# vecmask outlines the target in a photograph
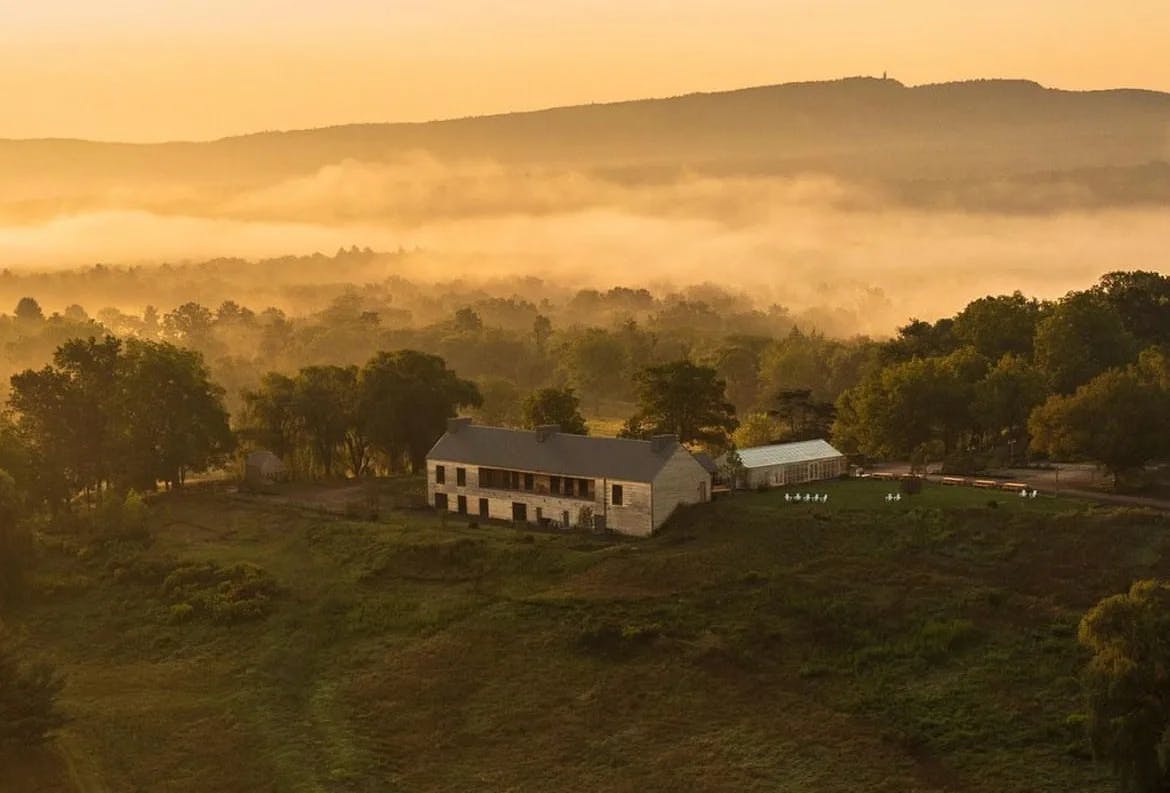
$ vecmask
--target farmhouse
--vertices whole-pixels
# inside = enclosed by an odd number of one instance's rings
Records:
[[[548,526],[585,526],[645,537],[661,527],[679,505],[709,501],[712,476],[673,435],[657,436],[650,441],[573,435],[561,432],[554,424],[531,431],[473,425],[469,418],[455,418],[427,456],[427,485],[429,502],[436,508],[460,514]]]
[[[846,457],[823,439],[740,449],[738,453],[744,468],[738,483],[738,487],[751,488],[804,483],[834,478],[847,471]],[[718,460],[722,466],[726,461],[726,454]]]

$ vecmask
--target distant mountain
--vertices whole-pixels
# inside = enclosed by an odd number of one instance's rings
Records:
[[[1075,195],[1064,183],[1088,184],[1092,201],[1170,202],[1170,94],[1138,90],[1062,91],[1025,81],[989,80],[909,87],[891,79],[852,78],[833,82],[797,83],[731,91],[420,123],[367,124],[288,132],[266,132],[214,141],[138,145],[61,140],[0,140],[0,169],[8,186],[0,188],[0,200],[9,205],[53,201],[162,184],[231,191],[269,184],[343,161],[392,162],[411,152],[428,152],[441,159],[489,159],[510,166],[548,166],[590,170],[615,180],[649,181],[673,179],[682,170],[720,175],[816,173],[895,184],[893,192],[909,201],[945,201],[959,184],[963,204],[972,201],[970,185],[997,184],[994,190],[975,191],[988,203],[1012,205],[1014,185],[1057,186],[1063,196]]]

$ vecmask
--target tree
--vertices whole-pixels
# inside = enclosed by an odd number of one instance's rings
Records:
[[[241,435],[282,458],[287,460],[298,447],[301,426],[295,403],[296,384],[292,378],[275,372],[269,372],[263,376],[257,390],[243,392],[244,409],[240,427]]]
[[[189,472],[201,472],[224,461],[236,443],[228,423],[228,415],[223,405],[223,389],[213,383],[199,353],[166,343],[132,340],[127,343],[120,367],[117,414],[125,469],[125,483],[139,490],[154,489],[160,480],[170,486],[180,486]]]
[[[31,554],[31,544],[29,536],[17,524],[20,508],[20,498],[15,481],[5,470],[0,469],[0,612],[19,598],[23,591],[25,571]]]
[[[459,407],[478,407],[483,399],[474,383],[458,378],[441,357],[412,350],[380,353],[367,363],[361,373],[361,409],[371,442],[384,451],[392,461],[407,455],[415,472],[424,469],[426,453],[444,432],[447,418],[454,417]]]
[[[1127,330],[1144,345],[1170,345],[1170,276],[1148,271],[1133,271],[1129,272],[1111,272],[1102,277],[1094,291],[1116,310]]]
[[[885,343],[882,348],[882,357],[887,362],[904,362],[916,358],[937,357],[944,356],[954,351],[958,346],[954,336],[954,319],[942,319],[933,324],[917,319],[911,319],[907,325],[898,328],[898,334],[896,338]]]
[[[759,350],[762,345],[737,345],[722,348],[716,355],[715,364],[718,374],[726,381],[728,400],[736,406],[737,412],[746,412],[756,404],[760,382],[760,355]]]
[[[473,309],[469,307],[463,307],[456,311],[454,317],[454,328],[457,332],[471,334],[479,332],[483,329],[483,323],[479,314]]]
[[[572,388],[544,388],[530,394],[523,404],[524,427],[533,428],[544,425],[558,425],[562,432],[587,436],[588,430],[584,416],[580,412],[580,403]]]
[[[1096,757],[1111,762],[1125,793],[1163,793],[1170,788],[1170,661],[1170,582],[1146,580],[1135,582],[1127,593],[1104,598],[1081,619],[1078,636],[1080,643],[1094,653],[1085,671],[1084,680],[1089,709],[1089,734]]]
[[[876,457],[906,457],[914,450],[933,441],[940,442],[946,455],[959,446],[961,438],[973,427],[972,405],[974,385],[986,371],[986,362],[970,348],[963,348],[945,357],[917,358],[888,366],[843,394],[837,404],[837,418],[832,430],[834,438],[849,450]]]
[[[1036,327],[1045,308],[1038,300],[1027,298],[1017,290],[1012,295],[986,296],[970,303],[954,318],[953,333],[958,344],[973,347],[978,353],[991,360],[997,360],[1008,354],[1031,356]]]
[[[1115,488],[1124,474],[1143,467],[1146,462],[1170,451],[1170,443],[1165,428],[1166,416],[1170,414],[1170,394],[1143,376],[1138,367],[1105,371],[1069,396],[1054,395],[1034,411],[1028,424],[1034,450],[1056,457],[1089,459],[1101,462],[1113,474]]]
[[[546,353],[548,341],[552,334],[552,324],[550,319],[546,316],[542,314],[536,317],[533,322],[533,335],[537,353],[542,356]]]
[[[1136,351],[1133,338],[1127,331],[1117,310],[1097,294],[1089,292],[1068,294],[1037,326],[1034,347],[1035,364],[1047,377],[1049,387],[1057,394],[1069,394],[1105,370],[1130,363]]]
[[[18,412],[21,430],[30,441],[46,496],[53,500],[64,500],[73,491],[99,488],[111,478],[115,453],[111,427],[122,343],[108,335],[101,342],[93,338],[68,340],[54,353],[54,364],[37,371],[27,370],[12,377],[10,403]]]
[[[45,663],[26,666],[20,664],[4,638],[0,636],[0,748],[8,745],[31,746],[44,742],[57,729],[66,723],[67,719],[57,706],[57,700],[64,685],[64,679]]]
[[[209,339],[214,317],[210,310],[196,302],[187,302],[163,316],[162,324],[163,330],[168,339],[192,346],[204,346]]]
[[[476,412],[477,421],[490,426],[517,427],[523,424],[523,404],[524,398],[520,389],[510,378],[492,377],[479,382],[478,387],[482,397],[482,405]]]
[[[608,332],[598,328],[590,328],[568,342],[562,356],[568,377],[578,393],[590,400],[597,412],[602,398],[622,395],[625,391],[625,385],[628,381],[627,368],[627,353],[621,341]]]
[[[301,369],[294,381],[292,409],[299,420],[299,426],[308,438],[314,457],[327,478],[334,475],[336,454],[344,447],[349,451],[352,474],[359,477],[366,468],[366,446],[358,405],[358,367],[322,366],[311,366]]]
[[[1032,411],[1046,399],[1048,391],[1044,376],[1024,358],[1006,353],[981,381],[975,384],[974,411],[977,422],[985,432],[1009,441],[1025,443],[1027,439],[1027,423]]]
[[[778,419],[785,428],[781,438],[786,441],[799,441],[826,437],[830,432],[836,413],[834,405],[830,402],[813,400],[811,389],[787,389],[779,392],[775,398],[775,408],[768,411],[769,415]]]
[[[622,436],[646,438],[656,434],[675,434],[683,444],[701,443],[716,447],[725,447],[729,442],[729,436],[738,426],[733,405],[726,401],[724,381],[718,378],[715,369],[684,360],[643,369],[635,376],[639,411],[625,423]]]
[[[754,412],[746,415],[732,435],[732,441],[737,448],[750,448],[772,444],[776,442],[781,434],[775,419],[766,413]]]
[[[29,323],[40,322],[44,320],[44,314],[42,309],[38,302],[33,297],[23,297],[18,302],[14,310],[14,315],[18,321]]]

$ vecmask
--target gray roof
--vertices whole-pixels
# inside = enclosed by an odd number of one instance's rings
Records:
[[[809,462],[845,456],[823,439],[755,447],[737,450],[745,468],[753,468],[794,463]]]
[[[651,482],[681,445],[673,437],[658,444],[651,441],[574,435],[560,432],[540,433],[533,431],[463,424],[444,434],[427,454],[428,459],[454,462],[486,467],[537,472],[585,478],[608,478],[636,482]],[[544,441],[538,440],[539,435],[544,435]]]
[[[691,454],[703,468],[713,475],[718,474],[718,466],[715,460],[708,454],[704,452],[695,452]]]

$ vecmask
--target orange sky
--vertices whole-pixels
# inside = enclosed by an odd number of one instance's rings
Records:
[[[638,0],[58,0],[0,0],[0,137],[77,137],[111,140],[205,139],[266,129],[300,128],[360,121],[416,120],[883,72],[911,84],[975,77],[1026,77],[1061,88],[1139,87],[1170,91],[1170,3],[1166,0],[986,0],[979,2],[945,0]]]

